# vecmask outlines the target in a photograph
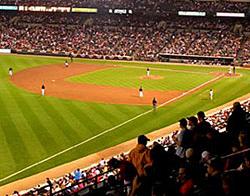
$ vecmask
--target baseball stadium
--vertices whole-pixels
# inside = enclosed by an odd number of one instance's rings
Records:
[[[73,0],[0,0],[0,7],[0,195],[27,196],[73,195],[110,196],[205,196],[218,195],[223,196],[250,195],[249,185],[250,179],[250,0]]]

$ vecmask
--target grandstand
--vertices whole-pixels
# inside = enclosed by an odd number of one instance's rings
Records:
[[[250,64],[250,0],[130,0],[10,0],[0,0],[0,55],[8,60],[0,60],[2,79],[0,100],[7,105],[0,104],[3,109],[0,118],[0,134],[4,139],[0,143],[7,147],[13,136],[20,138],[21,144],[31,144],[23,138],[37,136],[38,143],[32,143],[31,148],[47,147],[39,149],[34,154],[26,152],[18,143],[3,151],[1,155],[6,155],[7,159],[0,159],[4,163],[0,167],[4,173],[0,178],[0,182],[4,191],[0,193],[18,196],[39,195],[159,195],[192,195],[196,196],[217,195],[250,195],[247,183],[250,179],[250,123],[249,119],[250,111],[248,68]],[[183,75],[194,74],[183,83],[191,82],[189,87],[164,87],[160,80],[168,76],[154,75],[161,89],[155,89],[153,84],[147,84],[146,100],[120,106],[115,102],[100,101],[94,105],[88,100],[81,105],[81,98],[62,97],[67,93],[56,89],[57,81],[50,77],[46,84],[60,96],[55,96],[49,91],[45,101],[38,98],[38,87],[34,86],[35,80],[27,74],[29,87],[22,81],[17,82],[16,76],[28,70],[35,70],[37,66],[45,65],[46,71],[50,64],[59,69],[61,63],[70,57],[72,61],[68,70],[75,70],[69,76],[81,74],[79,66],[88,65],[93,77],[83,79],[92,91],[99,83],[91,80],[98,78],[95,74],[102,73],[104,69],[125,69],[124,75],[133,77],[130,69],[143,70],[150,64],[155,72],[182,72]],[[110,153],[91,160],[93,164],[76,167],[68,173],[58,176],[48,176],[35,185],[25,185],[25,190],[12,186],[11,182],[76,159],[80,157],[77,147],[90,141],[92,148],[86,147],[83,157],[95,152],[134,138],[136,133],[145,134],[152,140],[146,148],[150,159],[146,161],[145,154],[138,153],[138,157],[145,159],[143,168],[138,168],[134,163],[129,152],[140,145],[134,141],[117,153]],[[159,107],[152,111],[149,93],[163,93],[160,91],[176,91],[176,97],[159,100]],[[201,109],[205,111],[215,108],[205,119],[210,125],[204,128],[200,121],[192,122],[189,117]],[[133,81],[123,85],[118,75],[114,80],[118,81],[114,88],[121,87],[124,91],[133,92],[131,100],[136,98]],[[215,93],[218,102],[207,100],[206,92],[209,87],[218,89]],[[3,70],[12,63],[15,67],[13,77],[8,79]],[[24,157],[19,165],[8,165],[7,160],[19,162],[13,154]],[[195,73],[208,77],[204,81],[195,83]],[[188,127],[179,127],[177,122],[183,117],[188,123]],[[153,131],[176,122],[167,132]],[[237,68],[237,74],[226,74],[229,65]],[[168,122],[163,120],[165,111],[174,113]],[[20,134],[15,130],[22,129],[22,125],[31,132]],[[46,137],[54,128],[60,130],[52,137]],[[129,134],[126,125],[134,120],[138,121],[128,127],[134,130]],[[110,131],[119,129],[125,125],[121,133],[111,134]],[[59,155],[74,149],[72,156],[65,154],[61,159]],[[50,73],[37,73],[34,78],[44,77]],[[111,82],[115,72],[111,72],[106,81]],[[63,122],[66,117],[72,117],[71,122]],[[56,110],[58,106],[62,107],[61,111],[65,117]],[[166,104],[179,102],[165,109]],[[152,124],[147,128],[152,118],[157,125]],[[67,74],[64,69],[55,73]],[[182,108],[182,113],[178,113],[177,105]],[[191,131],[184,138],[184,130]],[[20,117],[21,121],[8,120]],[[32,61],[31,67],[23,65]],[[145,79],[140,75],[140,85]],[[82,136],[81,128],[88,134]],[[78,116],[85,109],[84,117]],[[105,139],[102,133],[110,133]],[[15,54],[20,61],[15,63]],[[98,76],[103,79],[108,73]],[[144,174],[140,175],[139,169],[143,169]],[[144,120],[138,120],[141,116],[146,116]],[[101,140],[91,141],[99,136]],[[40,121],[40,113],[45,119]],[[35,159],[25,161],[30,156]],[[171,81],[178,80],[176,75]],[[117,95],[123,92],[119,88]],[[81,79],[74,79],[80,84]],[[226,106],[217,107],[227,102]],[[47,163],[56,158],[54,163]],[[109,86],[103,83],[102,88]],[[174,64],[178,68],[170,68]],[[235,99],[244,95],[243,99]],[[99,68],[93,68],[94,63]],[[17,97],[14,101],[9,98]],[[240,86],[237,86],[238,77]]]
[[[50,5],[51,1],[37,1],[33,2],[25,1],[17,1],[16,5],[9,1],[2,1],[3,4],[12,4],[20,9],[21,5],[26,6],[27,10],[18,12],[14,11],[6,15],[3,10],[0,19],[2,31],[1,38],[1,48],[11,48],[12,52],[23,53],[62,55],[67,55],[71,53],[75,56],[88,58],[109,59],[142,60],[157,61],[161,60],[159,54],[168,54],[183,55],[187,55],[189,60],[193,60],[192,56],[202,56],[211,57],[210,64],[212,60],[224,60],[228,58],[232,61],[236,59],[241,63],[247,62],[249,57],[247,52],[249,39],[249,25],[248,14],[249,2],[243,3],[215,1],[216,3],[208,1],[195,2],[189,1],[178,1],[172,4],[178,13],[186,9],[192,11],[191,15],[196,13],[192,10],[203,11],[208,7],[213,9],[206,10],[204,17],[184,17],[179,15],[173,14],[173,10],[168,11],[158,10],[162,8],[161,4],[169,4],[170,1],[151,2],[156,10],[149,12],[159,13],[153,17],[144,14],[148,12],[142,10],[152,5],[147,5],[147,1],[133,2],[133,3],[118,1],[124,6],[125,14],[118,14],[108,13],[100,8],[101,1],[92,2],[84,1],[83,5],[81,1],[63,3],[63,1],[55,1]],[[62,6],[70,6],[71,12],[56,13],[46,10],[38,14],[39,9],[38,5],[42,6],[46,5],[55,6],[54,4],[58,3]],[[100,9],[100,14],[92,13],[93,14],[73,12],[75,6],[95,7],[99,11]],[[230,12],[233,8],[237,14],[241,10],[244,18],[234,18],[213,16],[219,13]],[[110,1],[105,1],[105,8],[114,9],[117,5]],[[126,13],[133,6],[136,17],[132,14]],[[38,10],[32,11],[35,7],[36,5]],[[202,59],[208,63],[206,58]],[[27,32],[29,36],[24,36]],[[165,16],[166,11],[169,15]],[[96,2],[95,6],[91,5]],[[142,17],[141,12],[144,12]]]

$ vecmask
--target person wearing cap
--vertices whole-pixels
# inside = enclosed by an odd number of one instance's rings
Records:
[[[148,141],[151,141],[144,135],[139,135],[137,139],[138,143],[136,147],[130,151],[129,155],[129,159],[135,167],[137,170],[139,176],[145,176],[146,174],[145,170],[145,166],[152,164],[150,156],[150,149],[146,146]]]
[[[44,96],[45,94],[45,84],[43,82],[41,89],[41,95]]]
[[[210,88],[209,94],[210,100],[213,100],[214,93],[212,88],[211,90]]]
[[[140,193],[143,191],[147,190],[148,187],[149,189],[148,182],[148,178],[147,169],[151,167],[152,166],[152,162],[150,154],[150,149],[146,146],[148,141],[151,141],[144,135],[140,135],[139,137],[138,135],[137,141],[138,143],[135,148],[131,150],[128,156],[128,160],[133,164],[137,171],[137,174],[133,181],[132,190],[131,195],[135,195]]]
[[[146,73],[147,77],[151,76],[150,75],[150,70],[151,69],[147,68]]]
[[[13,75],[13,68],[11,66],[9,69],[9,76],[12,77]]]
[[[152,101],[153,109],[156,110],[157,106],[157,99],[154,97]]]
[[[140,86],[139,91],[139,97],[143,97],[143,90],[142,86]]]
[[[201,154],[201,160],[200,161],[205,164],[206,163],[212,158],[212,155],[207,151],[203,151]]]

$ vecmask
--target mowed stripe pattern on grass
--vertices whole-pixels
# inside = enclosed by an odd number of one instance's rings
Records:
[[[2,56],[1,61],[0,73],[1,77],[0,82],[0,106],[1,110],[0,115],[0,144],[1,148],[0,153],[0,178],[12,173],[58,152],[79,142],[95,135],[119,123],[131,118],[135,115],[144,112],[146,107],[141,107],[121,105],[110,105],[90,103],[85,103],[74,101],[61,100],[49,97],[44,97],[26,92],[13,86],[9,81],[8,75],[8,68],[11,65],[15,71],[37,65],[50,63],[50,59],[40,60],[36,58],[16,58],[16,63],[12,57]],[[61,64],[64,61],[60,60]]]
[[[56,58],[12,56],[1,56],[0,59],[0,94],[1,108],[5,109],[0,111],[0,144],[3,150],[0,150],[0,178],[3,178],[24,168],[31,165],[87,139],[119,124],[124,122],[129,119],[152,108],[145,106],[137,107],[133,106],[86,103],[68,100],[68,101],[50,97],[43,97],[29,93],[15,87],[9,83],[7,74],[9,65],[13,65],[14,71],[22,69],[32,66],[63,63],[65,59]],[[195,113],[200,110],[208,110],[229,101],[250,91],[249,86],[250,80],[249,71],[241,71],[244,75],[238,78],[227,78],[211,84],[200,90],[178,101],[149,114],[135,120],[73,150],[18,175],[6,181],[0,183],[3,184],[38,172],[98,151],[130,139],[134,138],[140,134],[147,133],[175,122],[179,119]],[[198,72],[227,71],[227,68],[212,68],[194,67]],[[154,65],[157,67],[180,70],[185,70],[185,66],[178,66]],[[111,64],[111,61],[98,61],[80,60],[78,61],[96,64]],[[215,92],[215,98],[213,102],[208,99],[208,92],[209,88],[213,88]],[[147,67],[147,63],[139,65]],[[192,67],[187,67],[187,70],[192,70]],[[26,160],[19,160],[25,156]]]
[[[143,86],[144,90],[162,90],[160,91],[175,90],[186,91],[191,89],[207,81],[212,79],[214,76],[208,73],[192,72],[188,72],[179,70],[175,70],[177,71],[165,69],[160,70],[151,68],[151,75],[162,77],[159,79],[151,79],[143,78],[146,74],[145,68],[135,67],[127,67],[116,67],[104,70],[100,70],[93,72],[71,77],[72,78],[66,79],[69,81],[81,83],[93,84],[110,86],[114,86],[134,88],[138,89],[141,86]]]

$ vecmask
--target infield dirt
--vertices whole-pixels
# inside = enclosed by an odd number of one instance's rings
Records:
[[[122,88],[82,84],[76,84],[65,81],[65,79],[69,77],[102,69],[114,68],[115,67],[108,66],[86,65],[73,63],[69,68],[66,68],[62,65],[51,65],[23,70],[15,74],[11,81],[17,86],[25,89],[31,92],[40,94],[42,82],[44,81],[46,86],[46,95],[62,98],[104,103],[127,104],[145,104],[143,105],[151,104],[151,97],[156,95],[153,93],[159,93],[159,97],[157,96],[160,103],[165,102],[183,93],[177,90],[174,94],[172,91],[165,92],[157,91],[149,91],[145,92],[145,96],[143,99],[139,98],[137,89]],[[122,152],[128,151],[136,145],[136,139],[132,140],[105,150],[101,151],[80,159],[43,172],[27,178],[19,180],[1,187],[0,191],[0,195],[10,194],[15,190],[24,190],[35,186],[38,184],[45,182],[46,177],[54,178],[62,176],[66,173],[71,172],[78,167],[83,168],[95,163],[99,162],[102,158],[107,159]],[[163,136],[170,133],[178,128],[178,123],[146,135],[152,140]],[[228,106],[231,106],[235,100],[218,108],[212,110],[207,113],[208,114]],[[237,101],[244,100],[250,97],[250,93],[242,98],[237,99]]]
[[[86,84],[72,83],[64,80],[67,78],[76,75],[78,75],[103,69],[116,68],[113,66],[106,66],[90,65],[74,63],[67,68],[65,68],[62,64],[54,65],[50,65],[39,67],[27,69],[19,72],[14,75],[11,80],[17,86],[25,89],[29,91],[34,93],[41,94],[41,86],[44,81],[46,88],[46,95],[60,98],[78,100],[82,101],[115,104],[145,105],[151,105],[153,97],[157,97],[158,103],[160,104],[165,102],[183,93],[183,91],[162,91],[150,90],[144,91],[144,98],[139,97],[138,89],[129,88],[125,88],[110,86],[103,86],[90,84]]]

